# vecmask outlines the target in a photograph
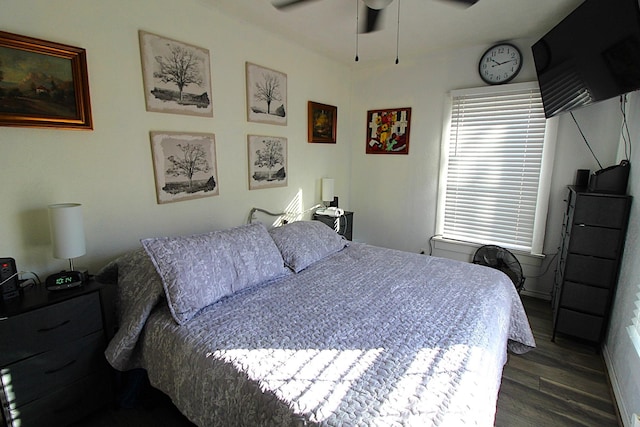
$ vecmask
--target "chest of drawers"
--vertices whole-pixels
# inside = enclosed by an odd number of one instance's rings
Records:
[[[617,282],[624,244],[631,202],[631,196],[589,192],[577,187],[568,187],[567,204],[563,227],[563,233],[553,298],[554,320],[553,340],[557,332],[599,344],[604,337]]]
[[[25,291],[24,295],[0,306],[0,365],[2,416],[6,426],[45,426],[67,425],[110,401],[110,378],[108,366],[103,354],[106,344],[102,302],[99,284],[91,282],[77,289],[53,292],[41,288]]]

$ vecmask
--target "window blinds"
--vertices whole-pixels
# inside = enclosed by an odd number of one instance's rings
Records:
[[[517,88],[496,87],[480,90],[456,91],[452,93],[451,121],[449,135],[444,211],[443,237],[485,244],[490,243],[531,252],[546,123],[539,89],[534,85],[513,85]]]

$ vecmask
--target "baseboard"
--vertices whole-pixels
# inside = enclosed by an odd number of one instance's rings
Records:
[[[528,290],[526,289],[526,281],[525,284],[525,289],[521,290],[521,295],[527,296],[535,298],[544,300],[549,301],[551,300],[551,297],[548,292],[543,292]]]
[[[613,400],[618,412],[619,422],[622,422],[623,427],[632,427],[630,424],[631,416],[624,404],[624,400],[620,397],[622,393],[617,379],[618,377],[615,370],[607,345],[603,344],[601,349],[605,365],[607,376],[609,380],[609,384],[613,395]]]

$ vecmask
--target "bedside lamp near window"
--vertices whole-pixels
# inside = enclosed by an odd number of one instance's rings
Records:
[[[53,257],[60,259],[69,259],[69,271],[63,271],[50,275],[46,280],[47,289],[52,290],[58,290],[70,288],[81,285],[87,278],[87,271],[76,271],[72,259],[86,254],[85,237],[82,210],[82,205],[75,203],[64,203],[62,204],[54,204],[48,206],[52,245],[53,245]]]

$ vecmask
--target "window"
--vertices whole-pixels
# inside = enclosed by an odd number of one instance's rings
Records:
[[[438,211],[437,233],[444,238],[482,244],[494,244],[535,254],[541,253],[548,205],[549,181],[555,142],[555,120],[546,120],[539,90],[536,82],[451,91],[450,122],[443,136],[443,143]]]

